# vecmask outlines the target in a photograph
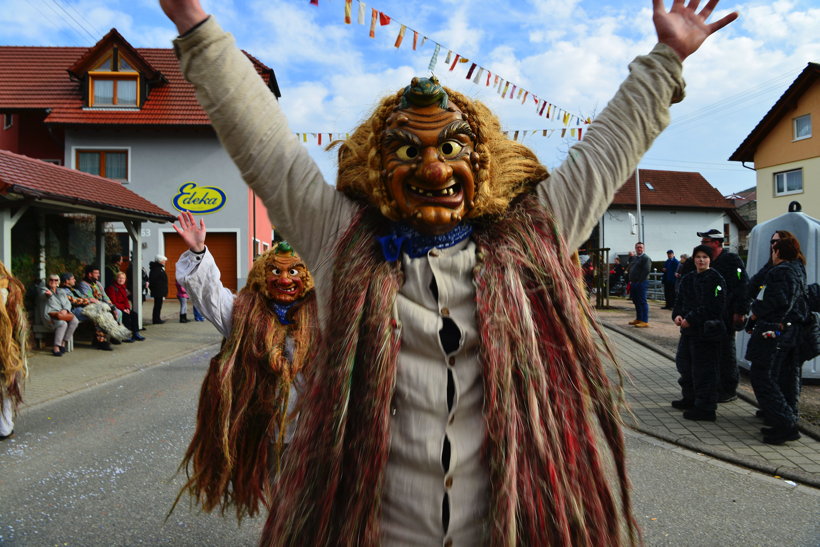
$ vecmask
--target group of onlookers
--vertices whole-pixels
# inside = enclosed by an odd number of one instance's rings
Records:
[[[67,351],[67,345],[81,321],[91,321],[94,325],[94,337],[91,346],[101,350],[111,350],[111,344],[129,343],[146,339],[139,332],[138,318],[132,307],[131,296],[126,286],[126,272],[119,272],[108,287],[104,289],[100,279],[100,268],[94,265],[85,266],[83,279],[78,283],[73,273],[67,272],[60,275],[52,274],[48,275],[46,288],[42,289],[40,297],[44,312],[43,322],[54,331],[52,355],[59,357]],[[123,336],[124,331],[131,336]],[[125,326],[125,331],[119,326]]]
[[[790,232],[779,230],[773,234],[770,243],[770,260],[750,281],[741,258],[723,248],[723,234],[715,229],[699,233],[701,242],[681,269],[679,285],[673,306],[672,319],[681,329],[676,361],[682,398],[671,402],[673,407],[682,410],[684,419],[714,422],[718,404],[735,400],[739,377],[735,353],[735,332],[744,328],[751,336],[744,356],[751,364],[749,375],[759,408],[756,415],[770,425],[761,429],[764,443],[779,444],[800,438],[797,426],[802,359],[797,349],[797,341],[809,317],[805,261],[798,241]]]
[[[146,339],[139,333],[139,318],[133,307],[133,296],[128,285],[128,274],[121,269],[122,261],[121,256],[112,256],[108,268],[108,284],[104,289],[100,279],[100,268],[94,265],[86,266],[82,280],[77,282],[73,273],[53,274],[48,276],[45,288],[40,289],[40,305],[44,306],[43,322],[54,331],[53,356],[60,356],[67,351],[67,346],[80,322],[89,320],[95,324],[95,334],[91,346],[103,350],[112,350],[111,344],[130,343]],[[168,278],[165,268],[167,257],[158,255],[149,265],[149,271],[143,284],[153,297],[152,324],[159,325],[165,322],[161,317],[163,303],[168,294]],[[186,323],[188,295],[184,288],[177,282],[177,296],[180,301],[180,322]],[[89,314],[92,304],[100,304],[110,312],[110,318],[105,314]],[[194,318],[198,321],[205,320],[194,307]],[[125,328],[115,332],[115,323]],[[145,299],[145,294],[136,297]]]
[[[779,230],[772,235],[770,243],[770,260],[750,281],[743,259],[723,247],[724,234],[715,228],[696,234],[702,239],[689,256],[683,253],[678,261],[672,249],[668,250],[662,277],[665,300],[664,308],[672,311],[672,319],[681,331],[676,358],[682,397],[671,402],[673,407],[682,410],[684,419],[700,421],[715,421],[718,404],[737,400],[739,373],[736,356],[735,333],[744,328],[751,336],[744,356],[751,364],[749,376],[760,408],[756,414],[771,426],[762,428],[764,443],[778,444],[799,438],[797,423],[802,361],[796,349],[796,341],[810,316],[807,302],[805,260],[798,241],[790,232]],[[647,284],[652,262],[644,252],[644,243],[638,242],[624,267],[616,257],[610,272],[610,283],[614,288],[624,286],[634,304],[636,316],[629,324],[639,328],[648,328]]]

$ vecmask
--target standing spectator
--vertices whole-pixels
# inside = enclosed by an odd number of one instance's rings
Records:
[[[106,271],[105,286],[107,287],[112,285],[116,283],[116,279],[117,275],[122,269],[122,265],[124,261],[122,256],[118,254],[111,256],[109,262],[106,266]]]
[[[631,284],[629,280],[629,271],[633,263],[635,258],[635,253],[633,249],[628,252],[627,262],[625,266],[624,280],[626,285],[625,294],[626,296],[630,296],[631,292]]]
[[[624,291],[625,281],[624,282],[625,270],[624,266],[620,263],[620,259],[616,256],[614,259],[612,267],[610,270],[609,285],[611,294],[622,295]]]
[[[711,262],[711,268],[717,271],[724,278],[726,294],[726,309],[724,313],[724,321],[726,325],[726,334],[723,338],[721,346],[719,391],[718,402],[724,403],[736,400],[737,396],[736,392],[739,381],[739,372],[736,359],[735,338],[735,331],[742,328],[749,309],[748,290],[749,278],[742,260],[738,255],[723,248],[724,235],[720,230],[711,229],[704,232],[696,232],[701,239],[701,244],[710,246],[713,250],[713,258]],[[694,270],[694,265],[691,266],[688,261],[680,273],[685,274]]]
[[[670,249],[667,252],[667,259],[664,264],[663,271],[662,280],[664,288],[665,306],[661,309],[666,309],[670,310],[674,309],[676,292],[676,274],[680,263],[676,257],[675,259],[674,251]]]
[[[192,306],[195,321],[204,321],[205,319],[203,315],[201,314],[196,306]]]
[[[777,231],[772,235],[771,254],[771,265],[764,266],[767,270],[763,282],[764,290],[760,291],[751,306],[750,336],[745,356],[751,363],[750,376],[752,386],[763,416],[772,427],[761,428],[764,443],[777,445],[800,438],[797,423],[801,365],[795,340],[799,339],[800,330],[808,315],[808,305],[805,293],[806,281],[805,260],[798,241],[789,231]]]
[[[72,337],[79,323],[79,319],[71,313],[72,305],[66,295],[58,290],[60,282],[59,275],[52,274],[47,277],[47,288],[42,289],[41,298],[45,298],[43,319],[48,327],[52,329],[54,334],[52,355],[60,357],[67,351],[67,343]]]
[[[180,306],[180,310],[179,319],[180,323],[188,323],[187,314],[187,310],[189,297],[187,292],[185,288],[176,280],[177,299],[178,298]]]
[[[689,257],[686,253],[682,253],[680,257],[680,261],[677,269],[675,275],[675,290],[677,294],[685,266],[685,265]]]
[[[639,242],[635,244],[635,257],[629,262],[628,274],[630,285],[630,295],[635,307],[636,313],[636,319],[628,323],[638,328],[644,328],[649,327],[648,319],[649,309],[647,299],[648,277],[651,267],[651,259],[644,252],[645,248],[644,243]]]
[[[14,436],[14,416],[19,405],[22,401],[22,385],[27,373],[27,357],[26,353],[29,328],[24,307],[25,289],[22,283],[7,270],[4,264],[0,261],[0,441],[6,440]]]
[[[152,324],[162,324],[166,321],[161,320],[161,314],[163,302],[168,293],[168,278],[165,269],[166,257],[162,255],[157,255],[154,260],[149,265],[149,274],[148,278],[150,294],[154,298],[154,302],[152,314]]]
[[[682,279],[672,315],[673,320],[680,328],[681,335],[676,356],[676,366],[680,376],[679,381],[683,397],[670,403],[675,408],[684,410],[683,417],[689,420],[702,421],[716,421],[717,393],[720,342],[725,326],[722,319],[725,300],[724,281],[718,272],[710,268],[712,249],[701,244],[693,249],[692,258],[696,269]]]
[[[139,322],[137,313],[133,310],[128,289],[126,284],[127,276],[124,272],[120,271],[116,276],[114,283],[106,288],[106,292],[110,299],[117,308],[122,313],[123,323],[132,333],[132,338],[123,341],[129,342],[146,340],[139,333]]]

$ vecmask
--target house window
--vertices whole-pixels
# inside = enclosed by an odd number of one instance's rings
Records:
[[[794,140],[800,140],[812,137],[811,124],[811,117],[810,113],[805,115],[801,116],[794,119]]]
[[[89,106],[96,107],[136,107],[138,103],[139,74],[124,57],[120,56],[116,48],[89,72]]]
[[[728,223],[724,223],[724,227],[723,231],[724,237],[724,243],[723,241],[724,246],[729,246],[730,244],[730,224]]]
[[[76,166],[79,171],[122,181],[126,181],[128,177],[128,151],[122,150],[78,150],[76,153]]]
[[[4,114],[3,129],[6,130],[12,127],[13,123],[13,115],[11,114]]]
[[[775,196],[779,196],[799,193],[803,191],[803,184],[802,169],[797,169],[795,170],[787,171],[774,174]]]

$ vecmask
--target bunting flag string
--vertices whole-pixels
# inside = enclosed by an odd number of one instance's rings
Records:
[[[592,120],[574,114],[538,96],[526,89],[493,73],[488,69],[475,62],[472,62],[459,53],[448,49],[444,62],[452,73],[461,64],[471,63],[466,73],[466,79],[477,85],[491,86],[504,99],[520,99],[521,104],[526,105],[528,96],[532,98],[536,115],[561,122],[567,130],[572,125],[588,124]],[[412,48],[415,52],[429,40],[435,46],[427,68],[433,73],[439,61],[439,53],[445,46],[405,24],[401,23],[375,8],[371,8],[371,17],[369,29],[369,38],[375,38],[376,24],[377,19],[380,26],[387,26],[394,22],[400,26],[394,45],[397,49],[401,47],[407,30],[413,32]],[[352,24],[352,0],[344,0],[344,24]],[[365,25],[366,4],[361,0],[356,0],[358,4],[358,24]],[[310,5],[319,6],[318,0],[310,0]],[[482,81],[482,76],[486,72],[486,81]],[[418,39],[421,34],[421,42],[419,46]],[[580,140],[580,128],[578,134]]]
[[[514,140],[522,142],[529,136],[533,136],[550,137],[554,135],[558,135],[562,138],[569,136],[578,140],[582,140],[586,127],[585,125],[566,127],[542,129],[536,129],[520,130],[522,129],[501,130],[505,136]],[[294,133],[298,140],[306,144],[315,144],[319,146],[330,143],[336,140],[343,140],[349,138],[350,133],[330,132],[297,132]]]

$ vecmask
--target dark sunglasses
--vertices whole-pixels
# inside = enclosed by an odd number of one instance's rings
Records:
[[[781,240],[777,239],[773,239],[771,240],[770,241],[770,245],[773,245],[779,241]]]

